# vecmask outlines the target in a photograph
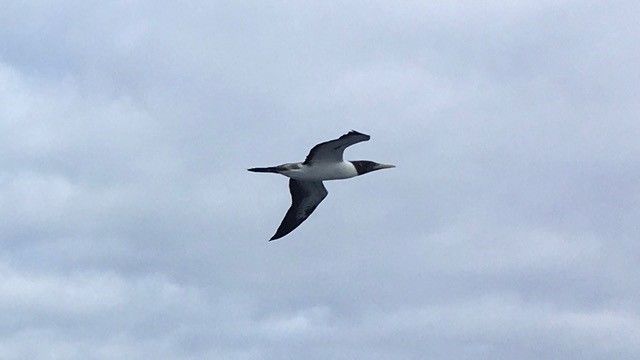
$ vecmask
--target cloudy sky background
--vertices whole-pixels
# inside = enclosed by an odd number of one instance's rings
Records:
[[[5,359],[607,359],[640,359],[640,41],[640,4],[636,1],[528,1],[394,2],[188,1],[2,1],[0,18],[0,358]],[[398,168],[347,181],[328,182],[329,196],[299,229],[279,241],[267,243],[290,203],[285,177],[247,173],[246,168],[302,160],[312,145],[352,129],[373,135],[371,141],[349,148],[345,157],[397,164]]]

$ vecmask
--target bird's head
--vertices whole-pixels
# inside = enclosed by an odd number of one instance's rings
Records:
[[[370,172],[383,169],[394,168],[394,165],[382,164],[371,161],[359,160],[361,161],[350,161],[355,167],[359,176],[360,175]]]

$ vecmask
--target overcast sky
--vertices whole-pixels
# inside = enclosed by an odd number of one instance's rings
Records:
[[[640,3],[636,1],[451,1],[445,2],[151,1],[0,1],[0,359],[639,359],[640,352]],[[246,168],[301,161],[314,144],[342,135],[351,128],[371,135],[371,141],[348,148],[345,158],[396,164],[398,168],[325,184],[330,194],[305,224],[283,239],[268,243],[290,203],[286,177],[246,172]]]

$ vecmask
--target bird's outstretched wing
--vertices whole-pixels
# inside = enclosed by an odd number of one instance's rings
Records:
[[[290,179],[289,186],[292,199],[292,203],[275,234],[270,240],[276,240],[288,234],[296,228],[307,219],[328,193],[326,189],[321,181],[301,181]]]
[[[309,164],[315,162],[339,162],[343,160],[343,152],[347,147],[357,143],[370,140],[370,136],[353,130],[335,140],[328,141],[315,145],[310,151],[303,164]]]

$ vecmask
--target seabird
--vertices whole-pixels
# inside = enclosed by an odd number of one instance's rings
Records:
[[[346,148],[357,143],[370,140],[370,136],[353,130],[337,139],[317,144],[311,149],[304,162],[282,164],[277,166],[252,168],[247,170],[254,172],[276,173],[289,177],[289,187],[292,199],[292,203],[276,232],[269,241],[279,239],[292,231],[308,218],[328,193],[322,181],[352,178],[372,171],[396,167],[392,165],[382,164],[370,161],[343,161],[343,153]]]

